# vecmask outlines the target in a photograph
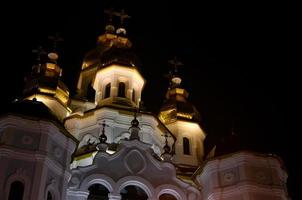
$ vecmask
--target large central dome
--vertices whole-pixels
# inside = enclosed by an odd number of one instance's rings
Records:
[[[120,64],[124,66],[128,66],[133,67],[138,65],[138,59],[135,53],[131,48],[132,44],[128,38],[123,35],[119,35],[110,33],[106,33],[98,37],[97,47],[87,53],[84,58],[82,66],[82,70],[92,67],[98,66],[98,68],[102,68],[113,63]]]

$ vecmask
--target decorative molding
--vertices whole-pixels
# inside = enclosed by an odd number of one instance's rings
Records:
[[[50,192],[52,196],[52,199],[57,200],[58,200],[60,196],[60,192],[59,194],[60,190],[59,189],[57,180],[53,178],[51,178],[50,181],[45,188],[44,193],[44,198],[47,199],[48,192]]]
[[[14,173],[7,177],[7,178],[5,182],[4,187],[5,199],[8,199],[8,197],[10,189],[11,184],[15,181],[19,181],[23,183],[24,187],[24,192],[23,199],[30,199],[30,191],[32,186],[31,183],[31,178],[27,174],[27,170],[23,168],[17,168]]]
[[[53,152],[55,157],[59,159],[60,158],[62,157],[63,153],[62,149],[58,147],[54,147],[54,148]]]
[[[155,197],[155,191],[151,183],[150,183],[146,180],[140,177],[136,176],[128,176],[118,180],[117,184],[116,182],[116,187],[119,194],[124,187],[131,185],[139,187],[145,191],[149,199],[151,199]]]
[[[156,188],[155,189],[155,198],[156,196],[158,200],[159,198],[162,194],[170,194],[174,196],[177,200],[187,200],[187,198],[183,191],[179,188],[173,185],[167,184],[163,184],[165,185],[161,185]]]
[[[110,192],[116,190],[115,183],[113,179],[103,174],[93,174],[86,177],[82,180],[81,181],[79,186],[79,190],[84,192],[88,192],[88,188],[92,185],[95,184],[101,184],[105,186],[108,190]]]
[[[229,169],[219,172],[220,176],[220,180],[221,186],[226,186],[234,184],[238,182],[239,180],[240,175],[239,174],[239,169],[237,168],[233,168]]]
[[[125,157],[124,158],[124,166],[133,174],[138,174],[142,172],[146,169],[146,165],[147,165],[146,161],[144,157],[138,150],[134,149],[130,151],[129,151]]]
[[[33,142],[33,138],[31,136],[27,135],[23,135],[21,140],[22,142],[22,144],[29,145],[31,145]]]

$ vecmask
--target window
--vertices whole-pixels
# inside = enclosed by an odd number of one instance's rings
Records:
[[[133,88],[132,93],[132,101],[136,102],[135,101],[135,90]]]
[[[123,189],[122,190],[120,194],[121,194],[122,198],[122,200],[147,200],[148,198],[148,197],[144,190],[139,187],[130,185],[128,186],[127,186]]]
[[[48,191],[47,196],[47,200],[53,200],[52,195],[50,192],[51,191]]]
[[[91,185],[88,189],[89,191],[89,195],[87,199],[88,200],[106,200],[110,199],[108,197],[109,190],[104,186],[100,184],[95,184]]]
[[[87,99],[90,101],[95,101],[95,91],[93,87],[92,86],[92,82],[90,82],[87,87]]]
[[[190,148],[189,139],[185,137],[183,139],[183,150],[184,154],[189,155],[190,155]]]
[[[8,200],[21,200],[23,199],[24,187],[23,183],[19,181],[16,181],[12,183],[10,187],[9,197]]]
[[[118,97],[125,97],[125,83],[124,82],[120,82],[119,84],[118,91]]]
[[[173,195],[169,194],[162,194],[161,196],[160,194],[159,200],[177,200]]]
[[[110,97],[111,83],[108,83],[105,88],[105,94],[104,98],[106,98]]]

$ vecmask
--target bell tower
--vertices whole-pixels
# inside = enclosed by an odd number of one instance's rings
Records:
[[[69,100],[69,91],[66,85],[62,82],[61,78],[62,74],[62,69],[58,63],[59,55],[57,48],[58,43],[62,41],[61,37],[55,36],[48,38],[53,42],[53,47],[48,51],[46,51],[41,47],[33,51],[37,55],[36,62],[32,68],[31,74],[25,79],[25,87],[23,93],[25,99],[36,100],[44,103],[59,120],[61,121],[70,114],[71,110],[68,108]]]
[[[87,53],[83,61],[82,67],[77,87],[77,98],[83,100],[94,103],[96,106],[113,105],[131,107],[138,107],[141,100],[141,93],[145,83],[144,79],[140,73],[137,66],[138,63],[136,55],[131,51],[132,44],[128,38],[126,30],[124,27],[124,23],[126,19],[131,18],[124,11],[118,12],[111,10],[106,10],[105,13],[109,18],[107,25],[105,27],[105,33],[98,37],[97,42],[97,47],[91,51]],[[117,26],[113,26],[113,17],[118,18],[121,23]]]
[[[178,67],[184,65],[175,58],[175,59],[168,62],[173,66],[173,70],[169,74],[170,85],[167,91],[166,95],[166,99],[160,110],[159,114],[159,118],[166,126],[177,138],[176,143],[175,149],[175,153],[173,161],[178,167],[180,174],[184,174],[188,173],[188,175],[196,169],[202,162],[204,154],[203,142],[205,138],[205,134],[199,124],[200,119],[200,115],[195,106],[191,104],[188,100],[188,92],[181,86],[182,80],[180,74],[179,76]]]

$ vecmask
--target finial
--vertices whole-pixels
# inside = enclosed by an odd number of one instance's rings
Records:
[[[101,143],[105,143],[107,139],[107,136],[105,134],[105,128],[106,124],[105,123],[105,119],[102,124],[102,126],[103,126],[101,135],[99,137]]]
[[[44,50],[42,46],[38,46],[37,48],[32,50],[32,53],[36,55],[36,60],[37,64],[41,64],[42,60],[42,56],[45,55],[46,55],[46,51]]]
[[[173,71],[171,72],[170,70],[169,74],[169,78],[171,79],[172,88],[174,86],[180,85],[181,81],[182,81],[178,74],[178,67],[183,65],[184,64],[179,61],[178,60],[176,56],[175,56],[173,60],[169,60],[168,63],[173,66]]]
[[[102,132],[99,137],[100,143],[96,146],[97,150],[104,152],[107,150],[108,144],[106,143],[107,137],[105,134],[105,127],[109,125],[106,125],[105,120],[104,120],[102,124],[99,125],[102,125]]]
[[[115,12],[115,15],[120,18],[120,28],[118,28],[116,32],[117,34],[121,34],[126,35],[126,29],[122,26],[124,26],[124,23],[125,19],[129,19],[131,17],[124,11],[126,10],[122,9],[121,12]]]
[[[174,59],[168,61],[168,63],[172,65],[174,68],[173,70],[175,71],[173,72],[177,74],[178,72],[178,67],[183,65],[183,63],[182,63],[178,60],[176,56],[175,55]]]
[[[52,44],[52,46],[49,53],[48,52],[48,57],[51,61],[56,62],[58,59],[58,44],[63,41],[63,38],[58,35],[60,34],[56,33],[55,35],[50,35],[48,38],[49,40]]]
[[[163,135],[161,135],[165,137],[165,144],[163,148],[164,152],[161,154],[161,158],[165,161],[171,161],[172,157],[171,149],[169,145],[168,144],[168,137],[172,137],[170,136],[166,133]]]
[[[43,63],[47,53],[46,52],[42,47],[43,46],[38,46],[37,48],[32,50],[32,53],[35,54],[35,62],[32,67],[32,75],[35,75],[40,74],[42,66],[41,66]]]
[[[139,140],[140,138],[139,139],[139,134],[138,134],[140,129],[139,126],[139,121],[136,119],[137,115],[138,111],[139,113],[139,108],[135,108],[134,111],[134,118],[131,122],[131,127],[129,128],[130,134],[130,140],[134,140],[135,139]]]
[[[163,148],[164,149],[164,153],[170,153],[170,149],[171,150],[168,144],[168,140],[166,139],[169,137],[166,132],[164,136],[165,138],[165,144]]]
[[[111,8],[104,11],[105,14],[107,14],[109,18],[106,27],[105,25],[105,29],[106,33],[114,33],[115,29],[115,28],[112,21],[113,21],[113,17],[115,14],[115,12],[113,8],[111,6]]]
[[[116,16],[120,17],[120,23],[122,27],[124,25],[124,21],[125,19],[129,19],[131,17],[124,11],[126,10],[122,9],[121,12],[116,12]]]

